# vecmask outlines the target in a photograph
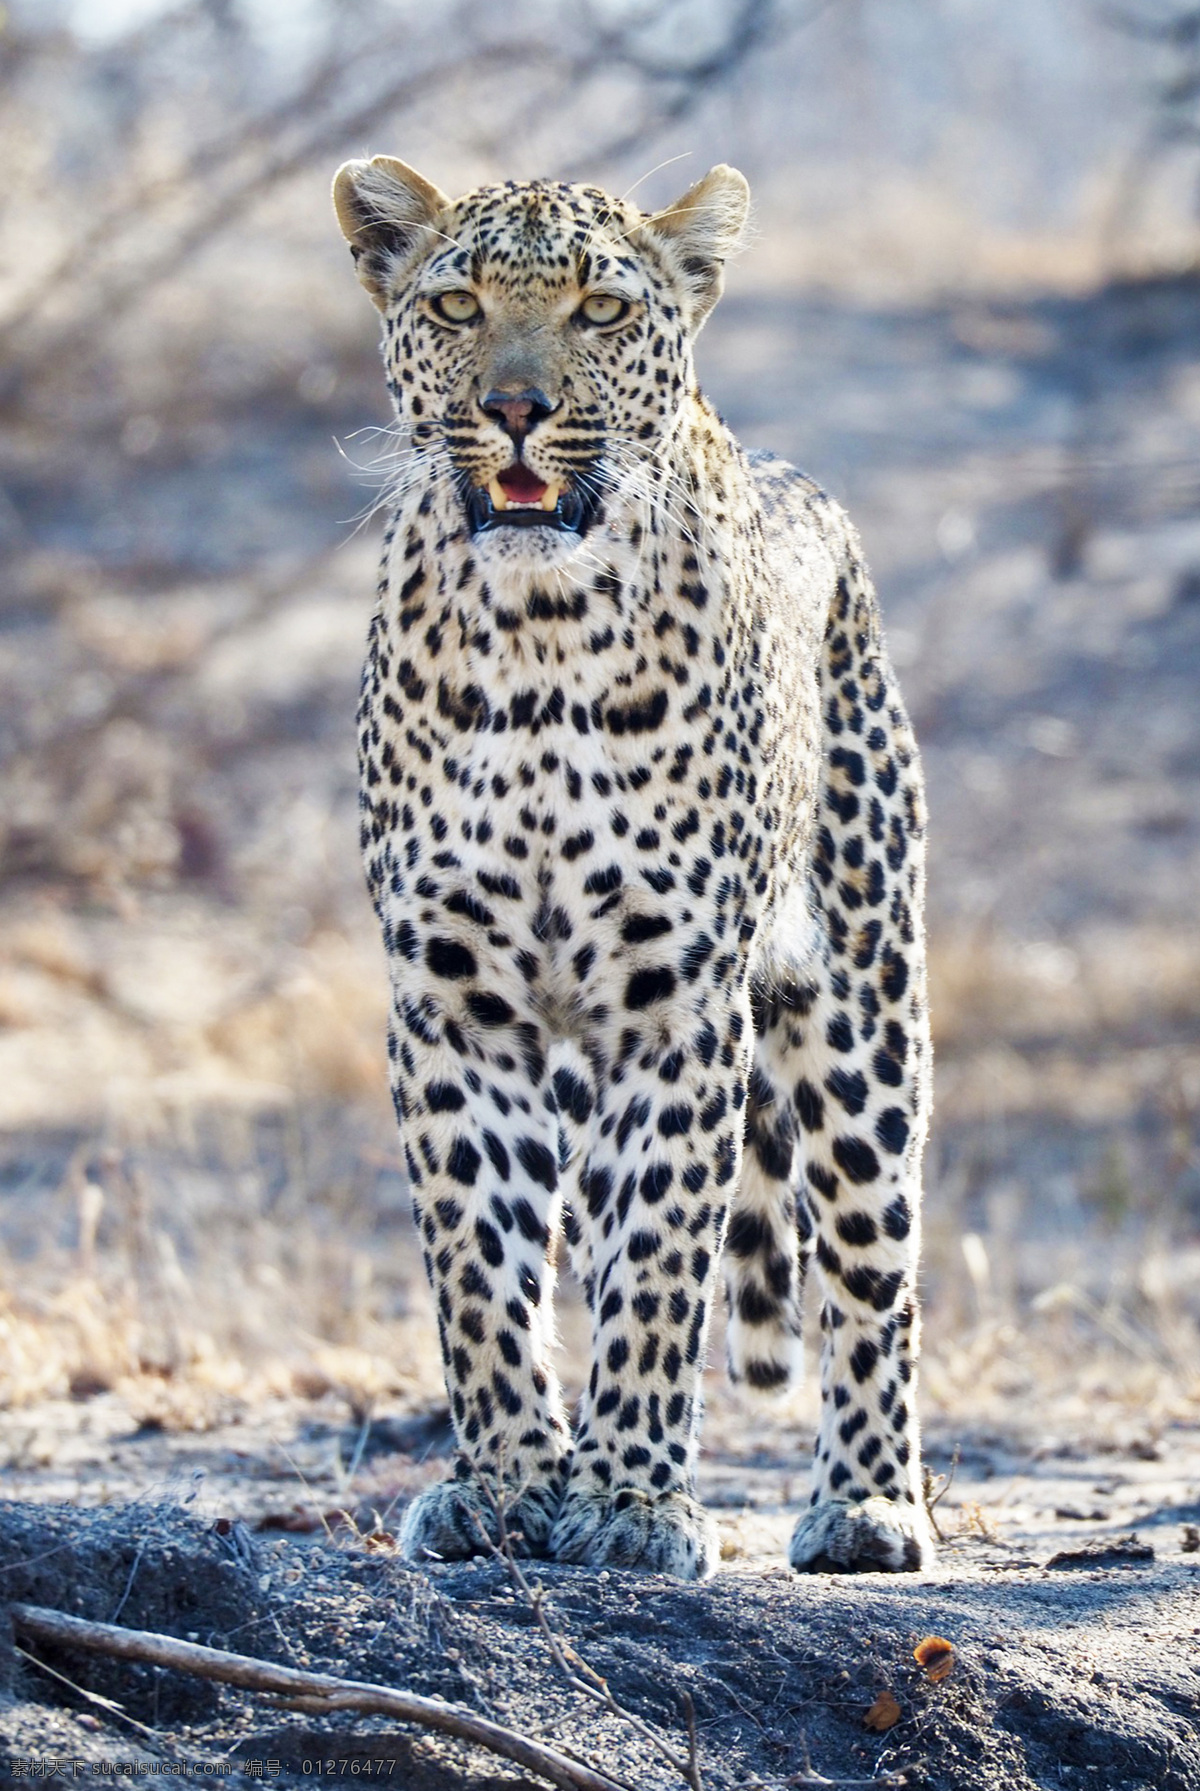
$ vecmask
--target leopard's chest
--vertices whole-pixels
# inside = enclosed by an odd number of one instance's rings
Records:
[[[451,925],[477,955],[485,943],[500,976],[516,973],[555,1030],[566,1033],[637,947],[650,952],[659,938],[698,942],[697,969],[737,949],[747,916],[767,899],[770,836],[762,825],[762,779],[746,742],[755,732],[745,688],[712,652],[685,685],[653,663],[635,637],[634,644],[588,655],[576,669],[551,659],[462,664],[452,701],[428,676],[396,694],[395,674],[368,681],[363,796],[368,875],[388,940],[398,947]]]

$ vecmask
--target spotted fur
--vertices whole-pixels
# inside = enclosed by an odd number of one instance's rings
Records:
[[[922,930],[925,811],[916,749],[882,640],[872,587],[848,519],[810,480],[778,460],[745,454],[698,390],[691,352],[745,218],[745,181],[721,167],[657,217],[593,188],[541,181],[481,188],[454,203],[402,164],[379,157],[341,170],[334,198],[362,280],[383,315],[385,370],[410,458],[400,461],[360,706],[362,847],[392,977],[391,1077],[462,1457],[456,1476],[411,1506],[402,1539],[409,1554],[470,1555],[492,1523],[487,1490],[504,1485],[528,1549],[562,1559],[703,1576],[718,1560],[712,1523],[694,1497],[703,1365],[719,1263],[725,1264],[732,1376],[769,1393],[798,1369],[803,1281],[814,1257],[823,1337],[822,1408],[811,1500],[790,1545],[797,1570],[915,1569],[927,1556],[915,1404],[917,1219],[930,1070]],[[551,1367],[553,1262],[561,1228],[588,1293],[593,1322],[592,1368],[572,1432]],[[491,507],[500,474],[563,496],[543,520]]]

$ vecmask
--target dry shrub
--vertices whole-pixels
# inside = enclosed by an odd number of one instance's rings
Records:
[[[936,1044],[944,1048],[959,1048],[995,1041],[1033,1041],[1069,1037],[1081,1040],[1136,1027],[1142,1035],[1200,1020],[1200,934],[1193,928],[1134,925],[1108,928],[1093,925],[1067,941],[1018,941],[987,927],[963,933],[939,927],[931,937],[930,982]]]
[[[383,1047],[387,1001],[386,972],[375,951],[334,933],[322,933],[311,941],[293,970],[271,991],[229,1013],[208,1030],[208,1044],[237,1073],[279,1084],[300,1094],[383,1102],[386,1097],[386,1055]]]

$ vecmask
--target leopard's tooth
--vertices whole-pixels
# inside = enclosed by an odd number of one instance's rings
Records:
[[[562,488],[559,483],[555,482],[547,485],[546,489],[540,501],[540,508],[545,511],[553,511],[557,504]]]
[[[507,494],[497,478],[493,477],[489,482],[487,488],[489,497],[495,509],[500,511],[507,510],[509,501]]]

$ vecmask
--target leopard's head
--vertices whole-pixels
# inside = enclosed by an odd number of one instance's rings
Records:
[[[334,204],[363,285],[384,317],[386,371],[400,420],[414,444],[410,486],[435,486],[458,506],[462,526],[485,562],[532,569],[566,564],[624,491],[635,493],[673,430],[694,381],[691,344],[722,290],[724,262],[741,239],[749,193],[741,173],[719,165],[666,210],[650,215],[593,187],[538,181],[481,188],[454,202],[400,161],[377,157],[343,165],[334,182]]]

